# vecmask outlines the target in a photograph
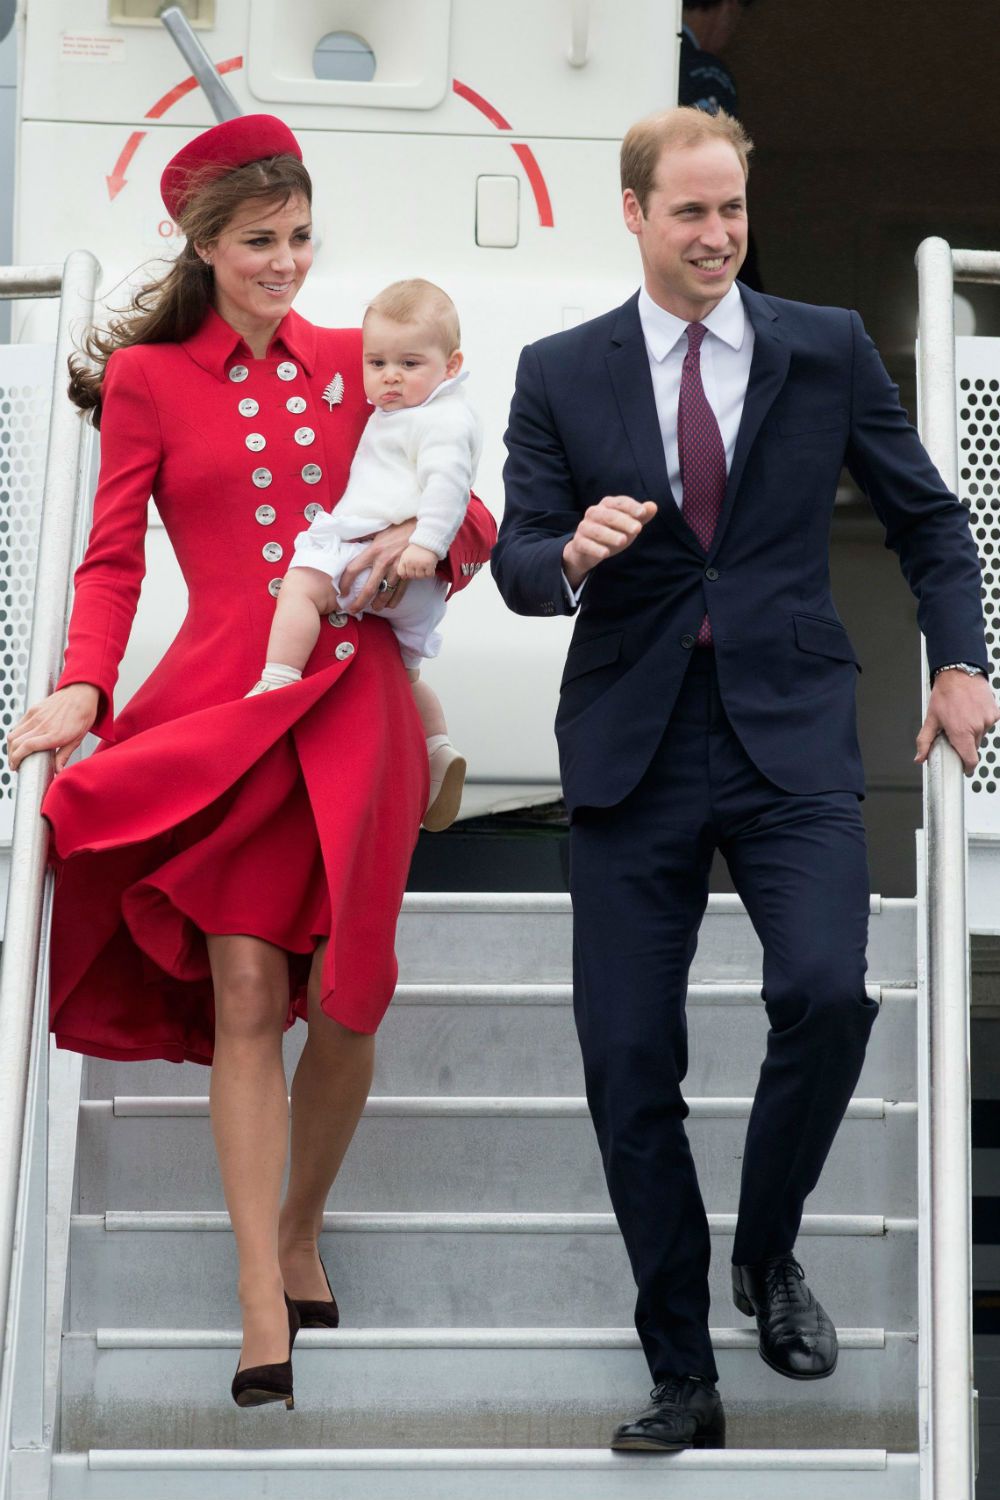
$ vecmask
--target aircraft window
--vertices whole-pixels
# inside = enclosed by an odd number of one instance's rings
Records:
[[[350,32],[333,32],[324,36],[316,46],[313,57],[314,76],[324,80],[369,82],[375,76],[376,60],[372,47],[362,38]]]

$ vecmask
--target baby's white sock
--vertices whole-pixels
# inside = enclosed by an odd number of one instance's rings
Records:
[[[446,733],[428,736],[426,740],[428,755],[431,756],[444,745],[450,745],[450,736]]]
[[[289,685],[302,679],[302,670],[281,663],[268,661],[265,666],[261,675],[261,681],[276,687]]]

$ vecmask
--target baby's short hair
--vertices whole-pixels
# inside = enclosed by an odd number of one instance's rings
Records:
[[[424,324],[446,355],[450,355],[460,347],[460,326],[456,308],[450,297],[439,287],[425,279],[413,278],[395,282],[386,287],[369,302],[366,312],[375,312],[392,322]]]

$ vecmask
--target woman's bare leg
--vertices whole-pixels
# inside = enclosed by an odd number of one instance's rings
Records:
[[[285,1289],[294,1298],[325,1300],[329,1295],[319,1260],[317,1244],[326,1200],[358,1123],[370,1089],[374,1062],[374,1036],[351,1031],[323,1013],[319,1001],[324,944],[314,954],[309,987],[307,1039],[292,1084],[291,1162],[287,1192],[280,1216],[279,1251]]]
[[[207,937],[215,999],[215,1049],[210,1092],[210,1114],[225,1198],[234,1233],[239,1263],[239,1289],[244,1335],[240,1368],[285,1361],[288,1356],[288,1328],[278,1250],[278,1220],[281,1186],[288,1145],[288,1103],[282,1056],[282,1035],[288,1007],[288,959],[282,950],[257,938],[236,935]]]

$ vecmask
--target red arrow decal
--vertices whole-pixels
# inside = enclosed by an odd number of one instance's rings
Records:
[[[111,175],[106,176],[109,197],[112,201],[126,184],[125,172],[146,134],[144,131],[136,131],[131,134],[116,163]]]
[[[116,163],[111,175],[106,177],[109,196],[112,201],[126,184],[125,172],[147,132],[137,131],[131,134]],[[197,88],[197,81],[193,75],[187,78],[163,95],[145,114],[146,119],[157,119],[182,98]],[[223,61],[216,65],[216,71],[221,75],[240,69],[243,65],[243,56],[238,56]]]
[[[554,222],[552,206],[544,176],[531,148],[525,144],[516,144],[512,142],[511,146],[524,168],[534,195],[540,227],[553,227]],[[498,130],[509,131],[513,128],[496,107],[469,86],[453,78],[452,83],[453,91],[482,113]]]
[[[192,74],[162,96],[146,113],[145,119],[159,119],[165,112],[186,95],[198,87],[197,81]],[[242,55],[221,62],[216,65],[216,72],[221,75],[237,70],[243,66]]]

